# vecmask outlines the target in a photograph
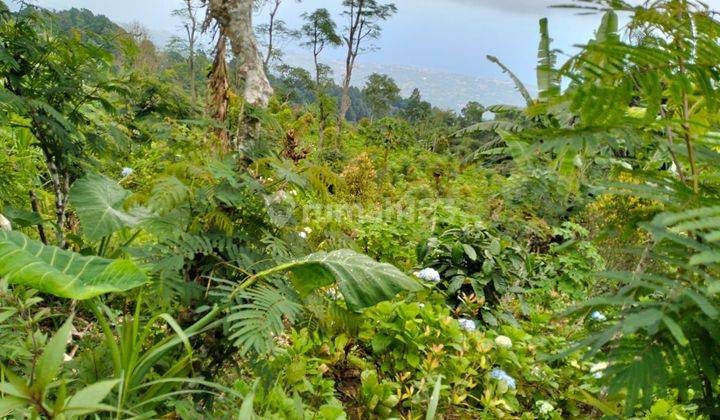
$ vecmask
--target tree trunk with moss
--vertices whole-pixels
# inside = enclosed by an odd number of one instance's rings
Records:
[[[226,121],[228,112],[229,100],[229,86],[227,62],[225,58],[226,50],[226,37],[224,32],[221,28],[218,39],[215,51],[215,56],[209,77],[209,82],[210,100],[208,106],[208,110],[211,117],[217,124],[214,132],[220,142],[222,149],[227,152],[231,150],[230,140]]]
[[[234,54],[239,64],[238,70],[245,83],[244,90],[244,99],[253,106],[266,106],[273,92],[264,70],[264,65],[258,51],[257,42],[254,35],[252,22],[253,0],[209,0],[209,13],[219,24],[231,43]]]

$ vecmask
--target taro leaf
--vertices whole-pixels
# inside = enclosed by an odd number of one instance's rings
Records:
[[[93,256],[85,256],[52,246],[45,246],[41,242],[29,239],[20,232],[0,230],[0,277],[6,277],[9,283],[27,285],[40,291],[61,297],[75,299],[88,299],[105,293],[126,291],[141,286],[147,282],[147,276],[129,260],[111,260]]]
[[[91,173],[74,183],[70,191],[70,199],[79,217],[85,236],[91,240],[96,241],[125,227],[133,227],[140,221],[139,217],[125,211],[122,206],[130,193],[124,189],[116,182],[102,175]]]
[[[372,306],[382,301],[389,300],[402,291],[418,291],[423,289],[422,285],[417,281],[409,277],[392,265],[384,263],[379,263],[367,256],[345,249],[331,252],[318,252],[297,260],[273,268],[257,274],[257,278],[284,271],[289,271],[292,275],[293,284],[301,294],[306,295],[317,289],[337,282],[340,291],[344,297],[349,309],[356,310]]]
[[[37,213],[14,207],[10,206],[6,206],[4,211],[4,215],[11,220],[14,226],[21,227],[27,227],[35,225],[42,224],[43,221],[40,215]]]

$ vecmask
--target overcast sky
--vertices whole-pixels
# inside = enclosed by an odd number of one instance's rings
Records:
[[[549,17],[551,37],[555,40],[553,46],[567,53],[573,53],[573,45],[585,43],[592,35],[600,20],[599,15],[581,16],[574,11],[563,9],[548,9],[549,4],[568,3],[568,0],[394,0],[398,8],[398,14],[385,24],[382,38],[377,41],[378,50],[359,58],[367,62],[383,64],[401,64],[487,78],[503,78],[498,68],[484,59],[487,54],[498,56],[524,80],[533,85],[535,79],[534,70],[538,40],[538,20],[543,17]],[[81,7],[103,14],[120,23],[139,22],[156,33],[179,33],[179,23],[169,12],[181,6],[181,0],[33,0],[38,6],[59,9]],[[334,13],[340,27],[344,24],[339,15],[341,0],[305,0],[301,3],[285,0],[280,15],[291,27],[299,27],[302,12],[324,7]],[[338,49],[329,53],[325,59],[332,60],[342,58],[342,51]],[[268,19],[265,10],[256,16],[256,24]],[[720,7],[720,0],[709,0],[712,7]],[[286,48],[299,49],[288,44]]]

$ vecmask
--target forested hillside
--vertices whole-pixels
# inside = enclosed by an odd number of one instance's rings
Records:
[[[291,28],[275,17],[284,0],[176,0],[184,34],[166,45],[156,46],[142,26],[123,27],[87,10],[50,11],[26,4],[14,13],[0,0],[0,418],[333,419],[559,419],[572,418],[713,419],[720,415],[720,20],[704,3],[687,0],[651,0],[640,5],[619,0],[585,0],[568,7],[567,13],[594,13],[602,20],[592,39],[578,39],[579,53],[569,57],[553,49],[552,28],[563,23],[540,19],[537,38],[537,89],[527,89],[500,57],[484,56],[514,85],[525,106],[470,102],[458,113],[433,106],[418,88],[406,96],[390,76],[374,73],[361,85],[354,71],[382,34],[383,24],[404,11],[386,0],[338,0],[334,10],[320,9],[302,15],[303,27]],[[302,46],[313,64],[311,72],[283,57],[279,39]],[[324,58],[331,47],[347,53],[341,83],[336,83]],[[252,22],[261,7],[271,10],[269,22]]]

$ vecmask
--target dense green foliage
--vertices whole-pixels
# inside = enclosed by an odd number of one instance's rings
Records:
[[[227,121],[211,121],[204,110],[210,57],[199,51],[191,73],[186,49],[179,40],[160,51],[142,34],[129,34],[106,19],[78,9],[53,14],[29,6],[14,14],[0,4],[0,418],[423,418],[715,418],[720,415],[720,206],[720,129],[720,21],[701,4],[682,0],[661,0],[638,6],[610,0],[577,4],[603,16],[594,38],[563,64],[552,46],[550,21],[540,21],[536,98],[497,57],[487,57],[511,77],[528,104],[525,108],[470,102],[459,114],[434,108],[417,90],[404,99],[392,78],[375,73],[363,88],[350,88],[349,123],[340,128],[334,118],[341,92],[318,61],[314,73],[285,65],[275,66],[270,77],[276,91],[267,108],[251,107],[238,96],[242,82],[230,77]],[[315,54],[341,42],[327,9],[305,16],[301,42]],[[217,126],[229,128],[232,148],[217,139]],[[627,34],[619,28],[619,13],[628,17]]]

